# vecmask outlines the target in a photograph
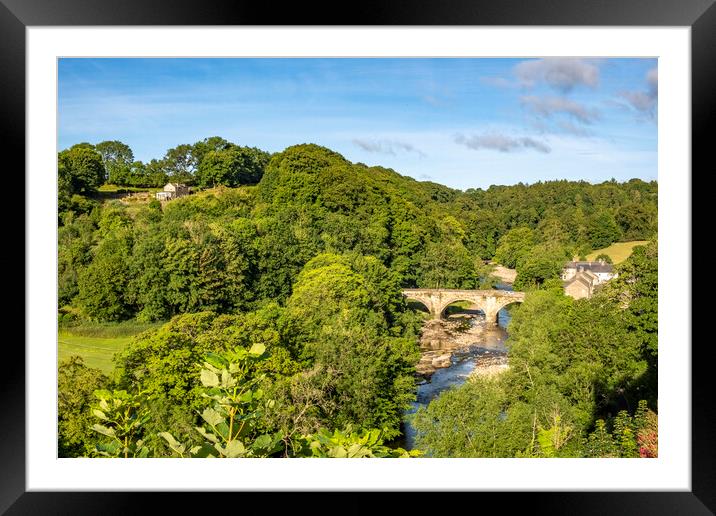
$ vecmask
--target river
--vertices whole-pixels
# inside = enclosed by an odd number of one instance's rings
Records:
[[[394,443],[407,450],[414,449],[415,431],[409,421],[410,416],[419,408],[427,405],[447,389],[463,384],[470,374],[480,372],[488,374],[495,370],[506,367],[507,360],[505,342],[507,335],[506,328],[511,316],[507,308],[498,312],[498,324],[494,326],[487,326],[482,312],[466,309],[450,315],[442,322],[426,322],[425,332],[429,325],[434,326],[429,331],[438,331],[439,349],[424,352],[424,360],[434,356],[433,363],[442,361],[450,366],[438,368],[432,374],[426,373],[418,376],[417,399],[406,413],[402,426],[403,437]],[[508,284],[502,284],[497,287],[504,290],[512,290]]]

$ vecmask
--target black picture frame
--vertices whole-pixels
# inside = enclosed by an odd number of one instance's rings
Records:
[[[17,156],[16,170],[24,170],[25,128],[25,28],[31,26],[139,25],[368,25],[629,26],[689,26],[691,30],[692,130],[692,205],[697,205],[693,180],[706,174],[711,146],[710,135],[716,124],[716,0],[454,0],[450,3],[426,0],[407,2],[370,0],[351,5],[310,5],[303,2],[283,5],[260,2],[168,0],[0,0],[0,131],[4,156]],[[641,492],[475,493],[477,504],[496,500],[504,511],[528,500],[529,511],[559,514],[710,514],[716,512],[716,453],[713,390],[710,380],[709,342],[705,339],[692,347],[692,490],[688,492]],[[15,356],[5,354],[5,368],[0,378],[3,411],[0,429],[0,514],[128,514],[147,507],[148,497],[160,497],[164,513],[172,506],[186,507],[186,493],[25,492],[26,448],[25,427],[25,355],[14,340]],[[406,512],[414,501],[425,511],[425,497],[412,494],[400,500]],[[373,511],[367,502],[346,503],[351,513]],[[301,506],[304,493],[293,493],[289,502],[296,512]],[[692,320],[704,309],[692,299]],[[697,341],[686,328],[683,346]],[[16,244],[26,239],[17,226]],[[17,181],[17,187],[26,195],[24,182]],[[312,502],[310,512],[321,511]],[[256,499],[259,493],[249,496],[243,500]],[[12,262],[18,262],[16,249]],[[272,506],[277,499],[270,496]]]

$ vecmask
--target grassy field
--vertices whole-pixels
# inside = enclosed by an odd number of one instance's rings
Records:
[[[648,241],[632,241],[628,242],[623,242],[615,243],[606,248],[595,251],[587,255],[587,261],[594,261],[599,254],[607,254],[612,260],[614,264],[620,263],[628,258],[631,254],[633,247],[640,245],[644,245],[648,243]]]
[[[162,323],[144,324],[132,322],[111,324],[86,324],[77,326],[61,327],[58,333],[58,363],[74,355],[80,355],[88,367],[98,368],[106,374],[110,374],[114,367],[112,360],[114,354],[129,344],[134,336],[146,330],[159,326]]]
[[[99,192],[108,193],[120,193],[143,192],[154,192],[161,191],[163,187],[143,187],[121,186],[109,184],[102,184],[98,189]]]

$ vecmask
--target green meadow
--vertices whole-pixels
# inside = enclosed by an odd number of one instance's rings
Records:
[[[113,358],[114,354],[121,350],[130,343],[134,336],[144,331],[158,327],[161,323],[146,324],[129,321],[121,323],[100,323],[61,327],[58,333],[58,363],[74,355],[80,355],[88,367],[101,369],[105,374],[110,374],[114,367]]]
[[[648,244],[648,241],[644,240],[637,240],[639,241],[619,242],[615,243],[605,248],[597,250],[587,255],[587,260],[592,261],[601,254],[605,254],[611,257],[614,264],[620,263],[626,260],[631,254],[634,247]]]

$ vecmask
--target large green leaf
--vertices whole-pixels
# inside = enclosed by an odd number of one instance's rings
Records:
[[[211,425],[215,426],[224,421],[224,417],[218,412],[214,408],[208,407],[203,411],[201,415],[204,420]]]
[[[226,456],[230,458],[234,458],[239,457],[245,455],[246,451],[245,447],[240,441],[234,440],[227,444],[223,451]]]
[[[263,355],[266,349],[265,345],[261,343],[255,343],[257,344],[253,344],[249,351],[249,354],[257,357]]]
[[[255,439],[253,446],[255,448],[262,449],[271,447],[273,440],[271,436],[272,435],[264,434]]]
[[[179,443],[173,436],[173,435],[168,432],[161,432],[157,434],[168,442],[170,447],[176,451],[178,451],[178,448],[181,448],[181,454],[184,450],[184,446]]]
[[[236,383],[231,375],[228,370],[224,369],[223,369],[221,373],[221,386],[225,388],[231,387]]]
[[[96,444],[95,448],[98,453],[104,456],[115,457],[118,453],[120,449],[120,445],[117,441],[113,441],[108,443],[100,443]]]
[[[167,441],[170,445],[174,445],[178,444],[178,443],[174,437],[168,432],[159,432],[157,435],[161,437]]]
[[[109,391],[105,389],[98,389],[100,390],[95,390],[93,393],[96,397],[102,400],[112,399],[112,393]]]
[[[218,441],[218,437],[213,434],[208,432],[202,427],[195,427],[196,430],[206,439],[212,442],[213,443],[217,443]]]
[[[226,422],[222,420],[217,426],[216,424],[216,429],[219,434],[223,439],[228,440],[229,438],[229,426]]]
[[[329,450],[329,454],[331,457],[338,458],[345,458],[347,457],[347,453],[345,449],[341,446],[337,446]]]
[[[200,378],[203,385],[209,387],[214,387],[219,385],[219,379],[217,374],[207,369],[202,369]]]
[[[193,447],[190,451],[193,457],[200,458],[206,458],[208,457],[213,458],[217,457],[218,453],[216,449],[212,446],[207,443],[205,443],[200,446]]]
[[[97,432],[110,437],[114,437],[115,435],[115,430],[99,424],[94,424],[91,428]]]
[[[210,352],[205,356],[205,361],[211,365],[219,369],[227,368],[229,362],[222,356],[215,353]]]

